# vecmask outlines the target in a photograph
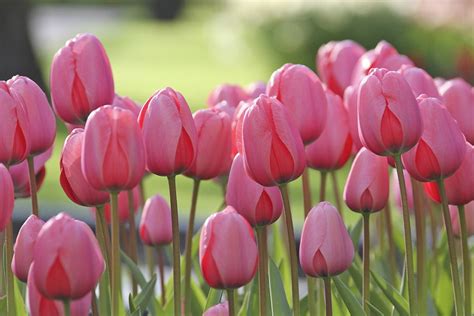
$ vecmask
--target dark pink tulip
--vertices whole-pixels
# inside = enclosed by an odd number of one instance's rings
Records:
[[[7,224],[11,219],[14,207],[14,187],[12,179],[6,167],[2,164],[0,164],[0,232],[4,231]]]
[[[276,221],[281,215],[283,208],[282,198],[280,192],[277,187],[264,187],[256,182],[248,176],[244,168],[244,163],[241,155],[237,153],[232,164],[227,185],[226,196],[226,201],[227,205],[233,206],[239,214],[243,216],[252,226],[268,225]]]
[[[324,277],[337,275],[347,270],[352,263],[354,255],[354,247],[350,236],[338,211],[334,206],[327,202],[322,202],[311,209],[304,223],[301,236],[300,250],[299,254],[302,270],[308,275],[315,277]]]
[[[93,34],[80,34],[67,42],[65,46],[56,53],[52,61],[50,82],[52,103],[57,115],[65,122],[76,124],[85,122],[89,114],[95,109],[101,106],[112,103],[114,98],[114,85],[110,63],[104,48],[99,40]]]
[[[390,187],[391,191],[395,204],[400,211],[402,211],[402,203],[399,183],[398,176],[396,170],[392,171]],[[414,213],[414,204],[412,184],[411,177],[409,173],[404,169],[403,171],[405,182],[407,192],[407,196],[408,208],[410,212]]]
[[[286,64],[274,72],[271,77],[267,86],[267,94],[276,98],[288,109],[288,113],[292,116],[304,143],[307,144],[317,139],[324,129],[326,121],[327,103],[325,94],[321,83],[317,75],[310,69],[304,65]]]
[[[212,90],[207,99],[207,103],[209,107],[213,107],[222,101],[227,101],[229,105],[233,107],[237,107],[240,102],[248,99],[249,97],[246,92],[241,86],[232,84],[223,84],[218,86],[213,90]]]
[[[83,222],[75,220],[65,213],[61,213],[48,221],[41,229],[36,240],[33,257],[34,265],[31,271],[34,273],[34,281],[40,293],[50,299],[70,299],[75,300],[85,296],[95,288],[105,268],[103,257],[97,241],[91,229]]]
[[[345,89],[351,84],[352,73],[355,66],[360,57],[365,53],[365,49],[357,43],[351,40],[345,40],[337,42],[333,41],[320,47],[316,57],[316,64],[317,70],[321,78],[332,91],[342,97]]]
[[[210,308],[204,312],[203,316],[229,316],[228,301],[225,301],[225,302],[215,305]]]
[[[440,100],[422,95],[417,99],[423,120],[424,124],[423,133],[418,143],[409,151],[402,155],[403,163],[410,175],[419,181],[426,182],[448,177],[454,173],[460,166],[464,158],[466,150],[465,138],[455,121],[443,105]]]
[[[204,180],[216,177],[228,171],[231,163],[231,150],[232,146],[231,135],[231,119],[226,113],[218,111],[214,109],[203,109],[198,111],[194,115],[194,121],[197,133],[197,153],[195,161],[185,173],[186,176]]]
[[[145,245],[152,246],[159,246],[169,244],[172,242],[171,210],[166,200],[161,195],[155,195],[147,200],[144,207],[139,227],[139,233],[142,241]]]
[[[28,278],[28,285],[27,283],[28,292],[27,299],[30,316],[65,316],[63,302],[56,300],[52,300],[42,295],[39,291],[35,283],[35,278],[33,268],[34,264],[33,262]],[[71,301],[71,316],[88,316],[91,303],[91,291],[83,297],[77,300]]]
[[[147,165],[148,170],[155,174],[163,176],[169,176],[182,173],[190,168],[195,159],[197,151],[197,135],[195,126],[189,106],[183,96],[178,92],[170,88],[165,88],[155,93],[145,104],[141,109],[138,121],[143,133],[146,151]]]
[[[142,134],[136,121],[136,118],[132,112],[114,106],[106,105],[92,112],[88,119],[85,127],[81,161],[83,173],[88,183],[97,190],[118,191],[133,189],[141,180],[145,171],[145,151]]]
[[[265,94],[267,88],[267,84],[265,82],[261,81],[257,81],[250,84],[246,87],[246,90],[248,97],[249,100],[252,100],[256,98],[261,94]]]
[[[426,71],[420,68],[408,66],[403,66],[399,71],[410,86],[415,97],[417,97],[422,94],[424,94],[430,97],[441,99],[440,95],[433,79]]]
[[[234,156],[238,153],[243,153],[243,135],[242,131],[243,121],[245,114],[247,110],[252,104],[248,102],[241,102],[236,109],[232,123],[232,156]]]
[[[292,181],[300,176],[303,172],[306,164],[305,157],[304,146],[297,128],[286,109],[276,98],[263,95],[254,100],[251,106],[245,113],[242,129],[243,148],[244,153],[243,155],[246,171],[255,181],[264,186],[273,186]]]
[[[75,129],[65,140],[61,154],[60,161],[60,184],[67,196],[75,203],[84,206],[93,206],[102,205],[109,201],[110,198],[107,192],[97,190],[90,186],[83,174],[81,164],[82,150],[85,134],[83,129]]]
[[[127,223],[129,214],[129,200],[127,191],[123,191],[118,194],[118,214],[120,223]],[[140,207],[141,203],[140,190],[138,186],[133,189],[133,206],[135,214],[137,213]],[[104,213],[106,221],[109,225],[111,222],[111,210],[110,203],[106,203],[104,206]],[[97,210],[93,207],[92,211],[94,212]]]
[[[222,211],[214,214],[207,219],[202,227],[199,250],[200,263],[202,274],[208,285],[214,288],[224,289],[231,288],[238,288],[250,282],[253,278],[256,272],[258,260],[258,252],[253,230],[245,218],[238,214],[233,207],[229,206]]]
[[[348,121],[349,129],[353,143],[353,148],[356,154],[363,145],[360,139],[358,127],[358,115],[357,111],[358,93],[358,85],[356,86],[351,86],[347,87],[344,93],[344,105],[346,108],[348,116]]]
[[[354,160],[349,174],[347,180],[344,191],[344,199],[348,207],[355,212],[375,212],[379,211],[385,207],[387,203],[389,194],[389,181],[387,160],[383,157],[374,154],[365,148],[362,148],[356,156]]]
[[[115,94],[115,96],[113,100],[112,105],[123,109],[129,110],[134,114],[136,118],[138,118],[140,111],[141,107],[134,101],[128,97],[124,96],[123,97],[117,94]]]
[[[462,79],[458,78],[452,80],[446,81],[439,89],[446,107],[457,122],[461,130],[464,134],[468,142],[474,145],[474,88]]]
[[[375,69],[361,82],[359,90],[358,105],[358,113],[359,135],[364,146],[373,152],[378,155],[390,156],[399,154],[407,151],[414,146],[419,140],[423,130],[423,125],[418,105],[409,85],[400,73],[383,69]]]
[[[327,122],[326,126],[319,138],[305,147],[307,165],[312,168],[319,170],[335,170],[341,168],[348,160],[352,151],[352,140],[349,129],[349,120],[347,112],[340,97],[327,89],[326,94],[328,103]]]
[[[31,146],[30,141],[30,131],[28,117],[23,105],[18,100],[10,89],[9,83],[4,81],[0,81],[0,163],[7,165],[14,165],[24,160],[29,155]]]
[[[474,234],[474,201],[471,202],[465,205],[465,214],[466,224],[467,236],[473,236]],[[450,213],[453,230],[453,232],[456,237],[461,237],[460,228],[459,215],[458,208],[455,206],[449,206]]]

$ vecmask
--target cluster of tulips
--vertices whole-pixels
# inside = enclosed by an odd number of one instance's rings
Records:
[[[207,101],[209,107],[192,113],[183,95],[172,88],[164,88],[154,93],[142,107],[130,99],[116,94],[109,60],[100,41],[94,35],[82,34],[70,40],[53,57],[50,81],[52,109],[46,96],[32,80],[19,76],[0,83],[0,228],[5,237],[4,264],[7,315],[18,313],[18,280],[27,283],[27,304],[30,315],[113,315],[157,313],[157,306],[176,315],[192,315],[193,270],[212,288],[227,291],[227,300],[206,310],[204,315],[236,315],[239,303],[258,271],[258,315],[285,313],[274,309],[275,297],[270,298],[269,279],[274,266],[267,244],[277,237],[283,239],[283,264],[288,264],[291,278],[291,313],[317,315],[322,305],[328,315],[332,315],[331,280],[354,265],[355,246],[343,220],[337,184],[334,188],[337,208],[325,200],[327,175],[336,183],[335,173],[354,157],[343,194],[346,205],[363,217],[362,283],[360,307],[345,302],[352,314],[375,312],[370,295],[370,214],[383,210],[385,234],[389,240],[388,256],[391,270],[391,290],[397,285],[398,270],[393,245],[393,229],[389,206],[389,166],[393,167],[392,189],[402,210],[404,233],[404,269],[409,315],[426,315],[427,290],[423,285],[424,220],[433,201],[441,204],[449,253],[452,288],[456,315],[471,315],[471,283],[468,235],[474,234],[474,91],[463,79],[436,80],[383,40],[369,52],[353,41],[331,42],[321,47],[315,59],[319,75],[304,65],[286,64],[273,73],[268,83],[255,83],[247,87],[225,84],[213,89]],[[60,163],[60,184],[67,196],[77,204],[93,208],[96,222],[95,233],[84,223],[63,212],[45,222],[41,219],[36,194],[45,176],[45,164],[51,155],[56,132],[55,112],[70,132],[63,145]],[[132,291],[126,313],[122,295],[122,262],[132,267],[138,263],[137,234],[145,245],[158,248],[161,301],[152,299],[157,278],[153,273],[147,283],[138,269],[132,270]],[[200,183],[212,179],[225,187],[225,208],[209,217],[195,238],[195,215]],[[176,176],[182,174],[194,180],[184,254],[181,258]],[[305,219],[301,234],[298,256],[287,184],[301,177]],[[32,196],[32,214],[23,224],[14,243],[12,229],[14,199]],[[143,180],[149,173],[168,178],[169,202],[157,194],[144,202]],[[319,204],[313,205],[308,168],[319,170],[321,177]],[[172,248],[172,287],[165,287],[163,267],[167,244]],[[303,308],[300,300],[298,266],[307,276],[308,294]],[[415,213],[417,258],[415,267],[410,213]],[[143,208],[138,233],[135,224],[136,211]],[[281,216],[283,225],[278,229],[268,230]],[[126,248],[119,232],[126,228]],[[462,256],[457,248],[455,237],[461,239]],[[199,251],[193,250],[193,241],[199,239]],[[192,265],[198,255],[200,268]]]

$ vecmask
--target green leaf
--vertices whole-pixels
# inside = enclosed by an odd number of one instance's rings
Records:
[[[0,297],[0,315],[7,315],[7,298],[5,294],[4,296]]]
[[[284,287],[279,270],[272,259],[269,257],[269,275],[270,297],[270,303],[271,315],[282,315],[282,316],[291,314],[291,310],[287,300],[285,291]]]
[[[207,298],[206,304],[204,310],[205,311],[212,307],[213,306],[219,304],[221,300],[223,293],[223,291],[218,289],[213,289],[212,287],[209,291]]]
[[[359,243],[362,232],[363,225],[362,216],[357,222],[350,232],[351,237],[354,247],[354,248],[356,251],[359,247]]]
[[[409,316],[408,307],[408,303],[405,298],[400,295],[399,291],[392,286],[388,281],[378,276],[375,272],[371,271],[372,278],[380,289],[381,289],[385,296],[388,298],[400,315],[405,316]]]
[[[156,278],[156,274],[154,274],[151,279],[142,289],[142,290],[137,296],[133,298],[133,303],[135,307],[142,311],[145,311],[147,306],[152,305],[152,299],[154,296],[154,291],[157,279]]]
[[[129,310],[131,314],[133,314],[137,311],[138,311],[133,301],[133,297],[132,293],[129,293],[128,299],[129,303]]]
[[[350,313],[350,314],[354,316],[365,315],[365,313],[361,304],[353,294],[351,290],[338,278],[340,277],[333,277],[332,280],[333,280],[337,290],[339,294],[344,302]]]
[[[368,301],[368,305],[371,311],[371,315],[375,315],[384,316],[384,312],[383,314],[379,309],[369,302]]]
[[[19,282],[15,277],[14,279],[14,283],[15,301],[16,315],[19,316],[26,316],[28,315],[26,311],[25,301],[23,297],[19,288],[18,283]]]
[[[206,304],[206,298],[200,287],[195,282],[192,278],[190,283],[191,289],[191,310],[193,315],[201,315],[203,312],[204,308]]]
[[[274,260],[278,267],[280,271],[282,280],[287,298],[288,301],[291,300],[291,268],[289,258],[287,245],[285,243],[285,239],[280,228],[283,223],[281,218],[277,224],[272,225],[272,234],[273,238],[269,238],[269,240],[272,244],[273,255],[271,256]]]

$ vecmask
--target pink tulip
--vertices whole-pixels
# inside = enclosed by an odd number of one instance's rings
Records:
[[[474,145],[474,88],[462,79],[458,78],[452,80],[446,81],[439,89],[446,107],[458,124],[461,130],[464,134],[468,142]]]
[[[183,96],[178,92],[170,88],[166,88],[157,92],[151,97],[148,100],[142,108],[138,119],[139,125],[142,130],[145,144],[148,170],[155,174],[163,176],[169,176],[182,173],[190,168],[195,159],[197,151],[197,135],[195,126],[189,106]]]
[[[403,66],[399,71],[410,86],[415,97],[418,97],[419,95],[424,94],[430,97],[441,99],[440,95],[433,79],[426,71],[420,68],[409,66]]]
[[[61,154],[60,161],[60,184],[67,196],[75,203],[84,206],[93,206],[102,205],[109,201],[110,198],[107,192],[97,190],[90,186],[83,174],[81,164],[82,150],[85,134],[83,129],[75,129],[65,140]]]
[[[96,286],[105,268],[103,257],[97,241],[91,229],[83,222],[75,220],[63,212],[48,221],[41,229],[36,240],[33,257],[34,265],[30,272],[34,273],[34,281],[40,293],[50,299],[70,299],[75,300],[83,297],[92,291]]]
[[[65,316],[63,302],[56,300],[52,300],[42,295],[39,291],[35,283],[35,278],[33,270],[34,263],[33,262],[28,278],[28,285],[27,283],[28,292],[27,299],[30,316]],[[88,316],[91,303],[91,291],[83,297],[77,300],[71,301],[71,316]]]
[[[261,81],[257,81],[248,85],[245,89],[249,100],[252,100],[256,98],[261,94],[265,94],[267,88],[267,84],[265,82]]]
[[[172,242],[171,208],[163,197],[157,194],[146,201],[143,211],[139,227],[139,231],[142,242],[146,245],[151,246],[159,246],[169,244]]]
[[[307,67],[302,65],[286,64],[274,72],[271,77],[267,87],[267,94],[276,98],[288,109],[288,113],[292,116],[304,143],[307,144],[317,139],[324,129],[326,121],[327,103],[325,94],[321,83],[317,75]]]
[[[225,113],[229,116],[230,119],[233,119],[236,109],[236,108],[229,105],[227,101],[221,101],[213,107],[214,110]]]
[[[86,124],[72,124],[65,122],[64,121],[64,125],[65,125],[67,130],[69,134],[75,129],[77,128],[84,129],[85,125]]]
[[[319,170],[335,170],[341,168],[346,163],[350,156],[352,149],[352,140],[349,129],[349,120],[347,112],[340,97],[327,89],[326,94],[328,103],[327,122],[326,126],[319,138],[310,144],[306,146],[306,160],[309,167]]]
[[[418,98],[419,106],[424,123],[424,129],[421,138],[416,146],[409,151],[402,155],[403,163],[410,175],[419,181],[426,182],[448,177],[454,173],[460,166],[464,158],[466,150],[465,138],[455,121],[443,105],[438,99],[427,97],[423,95]]]
[[[135,116],[137,118],[138,118],[140,111],[141,107],[134,101],[128,97],[124,96],[125,97],[120,96],[116,93],[115,96],[113,100],[112,105],[117,107],[131,111]]]
[[[344,199],[348,207],[355,212],[375,212],[379,211],[385,207],[387,203],[389,194],[389,186],[388,165],[385,158],[376,155],[363,147],[356,156],[354,160],[349,174],[347,180],[344,191]]]
[[[52,102],[57,115],[65,122],[76,124],[85,122],[88,116],[92,111],[101,106],[112,103],[114,98],[114,85],[110,63],[105,51],[101,43],[94,35],[88,34],[80,34],[67,42],[65,46],[56,53],[53,59],[51,67],[51,76],[50,81]]]
[[[350,236],[338,211],[334,206],[327,202],[322,202],[311,209],[304,223],[301,235],[300,251],[299,254],[302,270],[308,275],[314,277],[324,277],[337,275],[347,270],[352,263],[354,255],[354,247]]]
[[[358,113],[359,133],[362,143],[371,151],[378,155],[390,156],[399,154],[407,151],[417,143],[423,131],[423,125],[418,105],[409,85],[400,73],[383,69],[375,69],[361,82],[359,90],[358,107]]]
[[[353,148],[356,154],[363,145],[360,139],[358,127],[358,115],[357,111],[358,95],[358,85],[356,86],[351,86],[347,87],[344,93],[344,105],[347,111],[348,117],[348,122],[351,138],[353,142]]]
[[[211,215],[205,222],[202,228],[200,241],[199,252],[200,263],[202,274],[205,280],[211,287],[221,289],[234,288],[238,288],[250,282],[253,278],[256,272],[258,260],[258,253],[255,239],[252,228],[246,220],[240,215],[236,211],[233,207],[229,206],[222,211]]]
[[[351,40],[345,40],[337,42],[333,41],[320,47],[316,57],[316,64],[318,72],[321,78],[332,91],[342,97],[345,89],[351,84],[351,79],[353,70],[359,58],[365,53],[365,49],[357,43]]]
[[[225,301],[225,302],[215,305],[210,308],[204,312],[203,316],[228,316],[229,314],[228,301]]]
[[[465,205],[465,215],[467,235],[468,237],[474,235],[474,201],[471,202]],[[461,237],[460,228],[459,215],[458,208],[455,206],[449,206],[450,213],[453,230],[453,232],[456,237]]]
[[[119,191],[132,189],[140,183],[145,171],[145,150],[143,142],[143,137],[135,118],[134,114],[130,111],[108,105],[100,108],[92,112],[87,121],[84,133],[84,137],[82,151],[82,171],[88,183],[94,188],[98,190]]]
[[[398,176],[396,170],[392,171],[390,187],[393,197],[395,204],[400,211],[402,211],[402,203],[399,182]],[[412,184],[411,177],[409,173],[404,168],[403,173],[406,187],[407,195],[408,208],[411,213],[415,212],[414,211],[414,204]]]
[[[14,253],[11,265],[12,270],[16,277],[22,282],[26,282],[28,278],[28,273],[30,269],[31,264],[33,261],[33,251],[37,236],[44,224],[44,221],[34,215],[30,215],[26,221],[23,224],[18,233],[14,247]]]
[[[195,161],[185,173],[189,177],[206,180],[216,177],[228,171],[231,163],[231,149],[232,145],[231,138],[231,119],[226,113],[218,111],[214,109],[203,109],[198,111],[194,115],[194,121],[197,133],[197,153]]]
[[[207,99],[207,103],[209,107],[213,107],[217,104],[222,101],[227,101],[229,105],[233,107],[237,107],[240,102],[248,99],[249,97],[246,92],[242,87],[238,85],[228,84],[223,84],[218,86],[213,90],[212,90]]]
[[[259,184],[250,178],[245,171],[243,159],[241,155],[237,154],[234,159],[229,176],[226,193],[226,201],[227,205],[233,206],[237,212],[241,215],[253,226],[259,226],[271,224],[279,218],[283,209],[283,204],[280,192],[277,187],[265,187]]]
[[[4,231],[8,223],[11,219],[14,207],[14,187],[12,179],[6,167],[2,164],[0,164],[0,232]]]
[[[241,102],[236,109],[232,123],[232,156],[234,156],[238,153],[243,153],[243,135],[242,131],[243,121],[245,114],[247,110],[252,104],[248,102]]]
[[[129,218],[129,208],[130,210],[128,193],[127,191],[123,191],[118,194],[118,214],[120,223],[127,223]],[[138,185],[133,190],[133,205],[134,213],[136,214],[140,207],[141,203],[140,190]],[[107,223],[111,225],[111,207],[109,202],[104,205],[104,215]],[[91,209],[95,214],[96,208]]]

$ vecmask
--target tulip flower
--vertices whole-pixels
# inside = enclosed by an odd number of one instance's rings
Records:
[[[347,112],[340,97],[327,89],[326,94],[328,103],[327,122],[326,126],[319,138],[310,144],[305,148],[307,165],[312,168],[326,171],[339,169],[344,165],[350,156],[352,149],[352,140],[349,129],[349,120]]]
[[[249,100],[252,100],[256,98],[261,94],[265,94],[267,88],[267,84],[265,82],[261,81],[257,81],[248,85],[245,89]]]
[[[87,121],[84,133],[84,137],[82,151],[82,171],[88,183],[94,188],[98,190],[107,190],[113,192],[132,189],[140,183],[145,171],[145,149],[143,143],[143,138],[135,117],[131,111],[108,105],[100,108],[91,113]]]
[[[474,234],[474,201],[471,201],[465,205],[465,215],[467,234],[469,236],[473,236]],[[459,213],[457,207],[452,205],[449,207],[450,211],[451,220],[452,222],[453,232],[456,237],[460,237],[461,235],[459,216]]]
[[[11,220],[12,215],[14,206],[14,187],[12,179],[6,167],[2,164],[0,164],[0,232],[4,231],[7,225]]]
[[[50,299],[66,300],[70,299],[75,300],[83,297],[92,291],[96,286],[105,268],[104,261],[97,241],[91,229],[83,222],[75,220],[65,213],[61,213],[48,221],[41,229],[35,242],[33,257],[34,264],[32,270],[34,277],[33,281],[42,295]]]
[[[326,121],[327,103],[325,94],[321,83],[317,75],[307,67],[302,65],[286,64],[273,73],[269,81],[267,88],[267,94],[277,98],[287,109],[289,114],[292,116],[304,143],[307,144],[317,139],[324,129]]]
[[[351,40],[345,40],[337,42],[332,41],[320,47],[316,57],[316,64],[318,72],[321,78],[326,84],[330,90],[342,97],[344,91],[351,83],[352,72],[359,58],[365,53],[365,49],[357,43]]]
[[[251,103],[247,102],[241,102],[235,111],[232,123],[232,156],[234,156],[238,153],[243,153],[243,140],[242,129],[244,116],[248,108],[250,107]]]
[[[213,107],[213,109],[219,112],[222,112],[227,114],[231,120],[233,119],[236,109],[236,108],[229,105],[227,101],[221,101]]]
[[[474,123],[473,125],[474,117],[474,88],[461,78],[446,81],[439,89],[440,93],[442,96],[444,104],[453,117],[457,122],[467,141],[474,145]]]
[[[164,198],[157,194],[147,200],[144,206],[139,228],[140,236],[143,243],[149,246],[161,246],[169,244],[172,242],[171,217],[171,210],[168,204]]]
[[[11,265],[12,271],[19,280],[23,282],[27,282],[28,276],[33,259],[33,252],[35,243],[39,233],[45,222],[35,215],[30,215],[26,221],[23,224],[19,231],[14,248],[14,254]]]
[[[64,121],[69,123],[76,124],[85,122],[88,116],[92,111],[101,106],[112,103],[114,98],[114,85],[110,63],[104,48],[101,43],[94,35],[88,34],[80,34],[67,42],[65,46],[56,53],[52,61],[50,82],[51,88],[51,96],[54,109],[57,115]]]
[[[399,71],[410,86],[415,97],[418,97],[419,95],[424,94],[430,97],[441,99],[438,89],[432,77],[424,70],[420,68],[408,66],[403,66]]]
[[[115,96],[113,100],[112,105],[123,109],[129,110],[134,114],[137,119],[138,117],[141,109],[139,105],[134,101],[128,97],[125,96],[123,97],[117,94],[115,94]]]
[[[395,205],[402,211],[402,201],[400,189],[399,182],[396,170],[393,170],[391,178],[390,188],[394,199]],[[405,181],[407,193],[407,198],[408,206],[410,213],[414,213],[414,204],[412,184],[410,175],[407,170],[403,170],[403,173]]]
[[[238,85],[228,84],[223,84],[218,86],[213,90],[212,90],[207,99],[207,103],[209,107],[213,107],[222,101],[227,101],[229,105],[233,107],[237,107],[240,102],[248,99],[249,97],[244,89]]]
[[[75,129],[77,128],[84,129],[85,125],[86,124],[72,124],[65,122],[64,123],[64,124],[69,134]]]
[[[203,316],[228,316],[229,314],[229,306],[228,301],[224,301],[226,302],[220,303],[218,304],[213,306],[204,312]]]
[[[129,218],[129,194],[127,191],[123,191],[118,194],[118,215],[120,223],[126,223]],[[140,207],[141,203],[140,190],[138,185],[132,190],[133,194],[133,205],[134,213],[136,214]],[[105,219],[108,224],[111,224],[112,222],[111,206],[109,202],[104,205],[104,211]],[[95,212],[95,208],[92,209],[92,211]]]
[[[351,137],[353,144],[353,150],[356,154],[363,145],[360,139],[358,127],[358,115],[357,111],[358,97],[358,86],[350,86],[345,89],[344,96],[344,105],[346,109],[348,117],[348,124]]]

